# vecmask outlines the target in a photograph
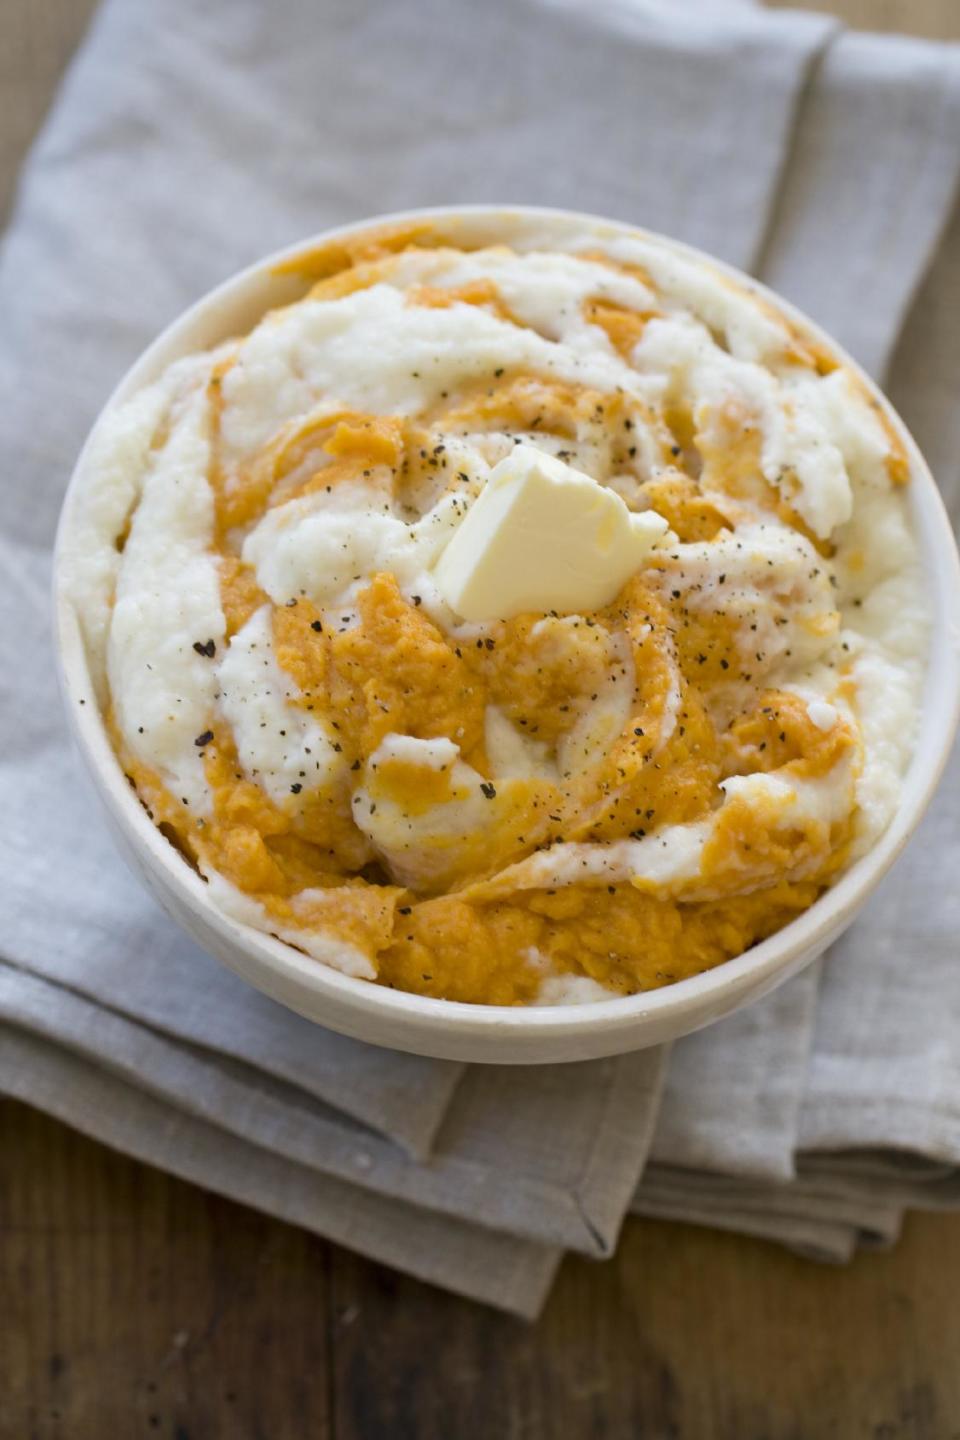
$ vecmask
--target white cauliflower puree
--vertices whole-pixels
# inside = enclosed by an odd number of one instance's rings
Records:
[[[119,760],[151,818],[205,880],[221,910],[357,977],[442,998],[501,1004],[569,1003],[660,987],[736,956],[802,912],[889,824],[913,741],[928,619],[905,497],[910,465],[897,428],[859,377],[763,295],[670,244],[608,226],[428,219],[357,233],[292,262],[306,293],[218,349],[183,360],[101,422],[89,453],[64,573],[81,622],[97,693]]]

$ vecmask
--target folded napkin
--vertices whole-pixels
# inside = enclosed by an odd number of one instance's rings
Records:
[[[958,1135],[956,904],[946,878],[960,857],[956,791],[945,791],[926,833],[824,970],[815,966],[754,1007],[665,1050],[566,1067],[472,1068],[386,1052],[322,1031],[248,988],[186,940],[121,869],[67,744],[51,667],[46,600],[53,526],[72,460],[111,384],[160,326],[213,283],[261,254],[339,221],[420,204],[481,200],[564,205],[614,215],[669,232],[753,270],[805,306],[879,374],[892,352],[894,393],[949,484],[959,491],[952,387],[960,377],[960,348],[941,311],[960,274],[960,245],[947,224],[957,176],[958,66],[951,48],[846,35],[826,17],[636,0],[454,0],[330,0],[308,7],[296,0],[106,1],[28,164],[0,260],[0,435],[11,497],[0,521],[0,648],[3,937],[0,943],[0,1091],[42,1107],[101,1140],[439,1284],[530,1316],[540,1307],[563,1249],[609,1256],[628,1208],[768,1234],[808,1253],[843,1259],[857,1244],[892,1240],[904,1204],[951,1202]],[[903,1165],[904,1148],[927,1162]]]

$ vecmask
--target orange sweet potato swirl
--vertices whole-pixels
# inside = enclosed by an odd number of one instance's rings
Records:
[[[766,355],[738,360],[714,312],[706,319],[638,261],[594,249],[520,268],[510,248],[457,249],[426,233],[395,231],[314,254],[301,267],[315,283],[299,306],[266,318],[252,338],[221,348],[171,400],[153,452],[165,454],[189,404],[198,408],[198,473],[207,505],[197,563],[213,564],[222,628],[196,637],[186,658],[208,698],[189,754],[154,744],[111,666],[110,729],[120,759],[145,808],[190,865],[254,907],[260,926],[313,953],[317,935],[329,937],[378,983],[445,999],[509,1005],[535,1002],[547,982],[570,976],[621,995],[661,986],[720,963],[771,934],[812,903],[848,860],[858,832],[857,785],[865,764],[856,679],[842,608],[855,568],[837,542],[845,502],[837,464],[829,516],[796,440],[779,472],[771,469],[770,375],[788,427],[812,385],[840,385],[843,367],[764,302],[756,302]],[[496,461],[521,437],[615,488],[631,509],[656,509],[671,529],[650,563],[605,606],[585,614],[535,613],[469,626],[450,613],[429,583],[434,558]],[[351,337],[383,309],[383,346],[367,360],[379,383],[353,381]],[[458,324],[463,347],[433,375],[418,335],[443,336]],[[890,425],[882,430],[882,487],[902,483],[908,467]],[[288,369],[273,368],[267,342],[300,325]],[[551,283],[567,298],[555,324],[545,297]],[[125,553],[117,587],[117,616],[124,598]]]

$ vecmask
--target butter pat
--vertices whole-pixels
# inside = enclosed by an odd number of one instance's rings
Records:
[[[668,525],[654,510],[633,514],[615,492],[600,485],[594,479],[531,445],[520,444],[493,469],[484,488],[437,561],[434,574],[437,587],[453,611],[467,621],[504,620],[525,612],[584,612],[610,603],[631,575],[641,568]]]

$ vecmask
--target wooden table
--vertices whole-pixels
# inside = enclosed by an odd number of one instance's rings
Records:
[[[100,1147],[21,1105],[0,1104],[0,1440],[122,1440],[155,1436],[183,1440],[567,1440],[591,1437],[716,1440],[958,1440],[960,1430],[960,1216],[911,1216],[899,1247],[838,1270],[801,1261],[771,1245],[672,1224],[629,1221],[616,1258],[606,1266],[568,1258],[542,1320],[533,1328],[450,1297]],[[15,169],[92,7],[91,0],[0,0],[0,214],[10,196]],[[856,23],[960,39],[958,0],[835,0],[822,4]]]

